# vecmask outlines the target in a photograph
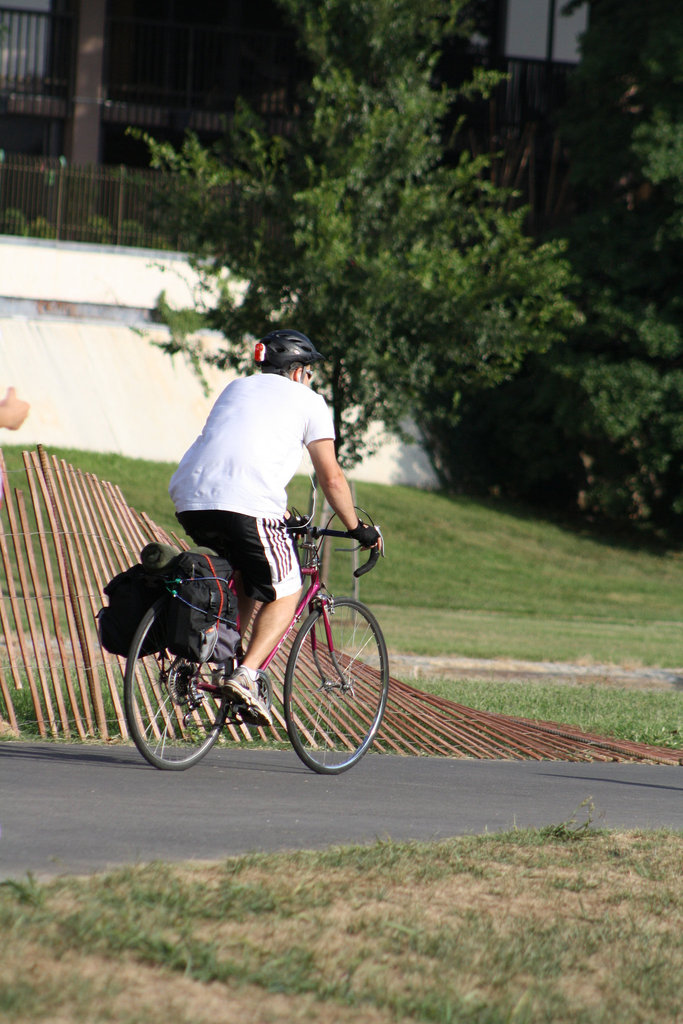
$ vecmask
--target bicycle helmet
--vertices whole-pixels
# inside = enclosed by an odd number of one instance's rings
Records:
[[[288,372],[293,364],[309,365],[324,359],[307,336],[297,331],[288,329],[282,329],[271,332],[255,344],[255,360],[262,365],[263,372]]]

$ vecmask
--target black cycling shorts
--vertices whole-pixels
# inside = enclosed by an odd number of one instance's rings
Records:
[[[226,510],[192,510],[177,513],[177,519],[185,531],[197,545],[210,547],[230,562],[232,568],[241,572],[245,595],[267,603],[300,591],[302,580],[296,542],[282,520],[270,518],[257,518]]]

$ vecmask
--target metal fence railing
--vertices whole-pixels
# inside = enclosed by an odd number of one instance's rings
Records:
[[[154,171],[102,166],[71,166],[57,159],[10,155],[0,159],[0,233],[72,241],[176,250],[182,247],[178,238],[169,236],[160,223],[154,200],[160,184],[160,174]]]
[[[22,10],[3,6],[0,10],[0,90],[29,97],[37,95],[66,99],[70,92],[74,42],[73,15]]]
[[[232,114],[237,96],[246,97],[254,107],[267,117],[292,115],[297,82],[302,78],[303,66],[291,32],[254,31],[218,26],[134,18],[112,18],[107,19],[105,55],[104,90],[108,103],[147,107],[151,106],[189,113],[194,111],[215,112],[224,115]]]
[[[101,113],[102,126],[135,125],[160,136],[170,130],[177,135],[185,128],[214,133],[225,129],[238,95],[246,97],[263,116],[270,130],[287,134],[295,118],[297,85],[307,73],[288,32],[256,31],[137,18],[110,17],[106,20]],[[4,154],[0,148],[0,233],[106,244],[182,250],[184,240],[173,236],[159,217],[155,196],[165,181],[156,171],[123,167],[70,165],[62,158]],[[498,66],[507,76],[486,100],[461,101],[456,113],[466,113],[468,132],[460,134],[461,145],[478,152],[503,152],[501,182],[517,188],[532,212],[532,231],[547,225],[564,202],[567,162],[552,124],[552,115],[565,94],[573,65],[509,59]],[[0,110],[24,116],[48,116],[64,128],[72,111],[75,39],[75,16],[0,6]],[[466,80],[482,57],[474,54],[458,66],[458,75]]]

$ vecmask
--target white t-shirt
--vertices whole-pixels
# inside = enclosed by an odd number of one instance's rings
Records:
[[[304,385],[277,374],[255,374],[231,382],[217,399],[201,434],[184,455],[170,482],[169,492],[177,511],[220,509],[262,518],[281,517],[286,510],[286,487],[300,465],[304,447],[313,441],[335,437],[331,413],[324,399]]]

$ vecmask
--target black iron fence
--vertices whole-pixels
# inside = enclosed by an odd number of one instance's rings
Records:
[[[58,159],[17,156],[7,156],[0,160],[0,233],[73,241],[164,249],[181,249],[181,239],[169,236],[159,219],[154,200],[160,184],[160,174],[150,170],[136,170],[124,167],[70,166]]]
[[[157,107],[185,113],[188,118],[192,112],[228,116],[232,114],[237,96],[243,96],[266,117],[291,117],[295,108],[296,87],[303,74],[303,65],[291,32],[249,31],[223,27],[147,20],[139,18],[108,18],[106,30],[104,89],[107,103],[115,108],[121,103],[134,113],[141,108]]]
[[[292,32],[248,30],[159,19],[107,17],[104,34],[104,65],[99,100],[102,121],[182,130],[187,127],[219,134],[233,113],[237,96],[245,97],[261,113],[272,130],[287,131],[296,113],[296,89],[304,74],[304,62],[296,47]],[[76,17],[71,14],[33,11],[0,5],[0,112],[68,118],[71,113],[76,63]]]
[[[72,15],[20,10],[3,6],[0,10],[0,90],[6,93],[28,97],[39,95],[52,98],[65,99],[70,95],[74,48],[74,24]]]
[[[168,112],[178,120],[200,114],[206,118],[231,116],[237,96],[244,97],[268,119],[290,119],[297,114],[297,86],[310,71],[300,55],[292,31],[267,31],[135,17],[108,17],[105,24],[102,93],[104,120],[128,118],[130,123],[141,123],[151,110]],[[0,5],[0,95],[72,100],[75,59],[75,19],[72,14],[33,11]],[[492,63],[508,73],[508,80],[496,93],[496,119],[507,127],[520,127],[535,119],[547,117],[561,98],[572,65],[546,61],[494,58]],[[476,52],[444,67],[447,79],[456,81],[468,76],[474,66],[492,59]]]
[[[106,23],[100,116],[103,124],[138,125],[161,137],[180,137],[186,127],[213,138],[230,119],[237,96],[244,96],[260,111],[272,131],[287,133],[297,115],[296,87],[307,73],[288,32],[258,32],[136,18],[109,18]],[[0,232],[68,240],[182,250],[183,240],[172,236],[159,219],[154,197],[162,182],[157,172],[123,167],[69,165],[61,158],[4,155],[0,148]],[[460,144],[476,151],[500,152],[501,182],[518,188],[532,210],[531,227],[543,226],[565,200],[566,159],[553,128],[553,116],[564,96],[573,66],[540,61],[504,60],[499,65],[507,76],[489,99],[462,103],[454,114],[466,113],[468,130],[460,135]],[[0,5],[0,113],[37,115],[65,125],[72,113],[76,21],[72,15],[21,10]],[[456,67],[449,66],[447,77],[466,80],[482,56],[473,53]]]

